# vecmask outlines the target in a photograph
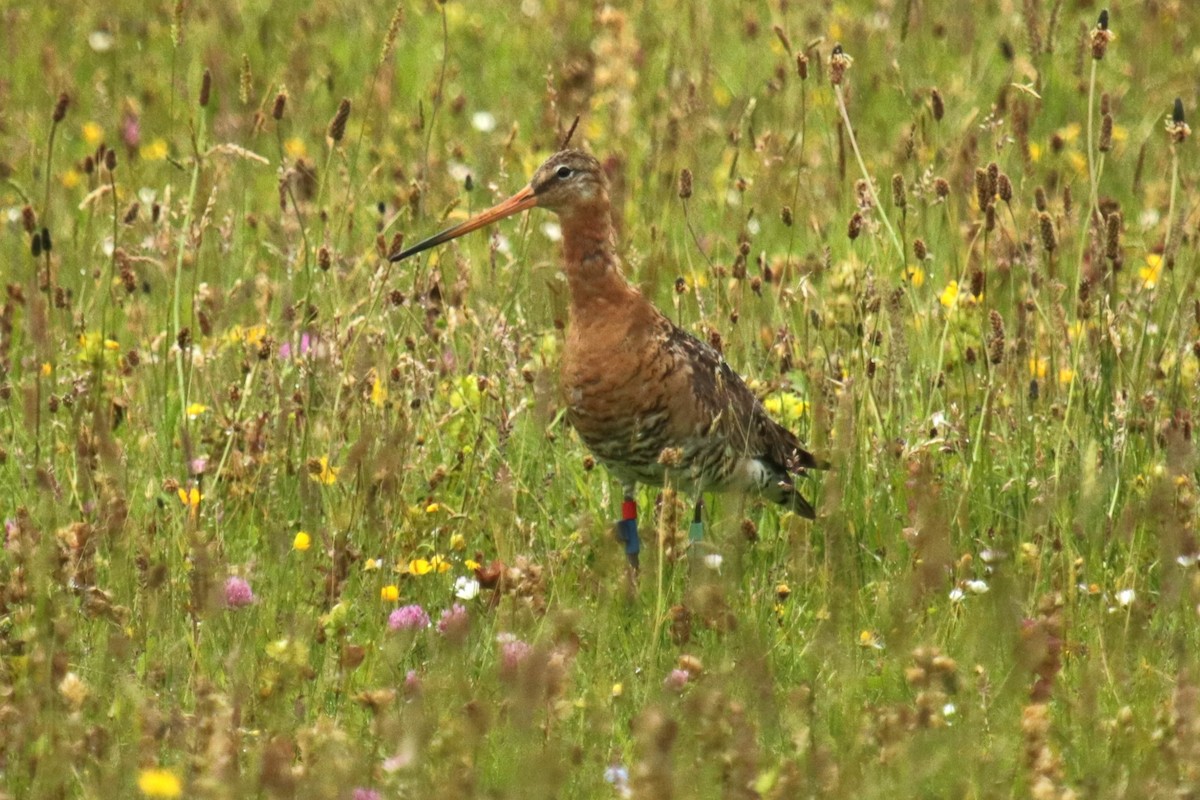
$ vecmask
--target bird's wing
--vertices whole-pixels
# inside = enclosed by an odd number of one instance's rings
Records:
[[[758,399],[716,349],[681,329],[663,316],[660,333],[663,351],[677,364],[673,374],[682,378],[682,385],[675,387],[673,402],[676,406],[672,415],[703,435],[724,437],[729,445],[749,456],[766,460],[783,471],[796,473],[808,468],[822,469],[826,465],[807,450],[793,433],[773,420]]]

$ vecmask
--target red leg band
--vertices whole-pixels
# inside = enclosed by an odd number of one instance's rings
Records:
[[[636,502],[632,500],[625,500],[622,504],[622,520],[637,520],[637,511]]]

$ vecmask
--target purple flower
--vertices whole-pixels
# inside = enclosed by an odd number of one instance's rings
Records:
[[[352,800],[381,800],[381,795],[378,791],[363,787],[356,787],[353,791],[352,796]]]
[[[515,673],[522,663],[528,658],[532,651],[532,647],[527,643],[508,633],[502,633],[497,638],[500,644],[500,664],[501,672],[510,675]]]
[[[420,677],[416,670],[409,670],[406,674],[405,680],[403,685],[406,696],[413,697],[420,693],[422,686],[422,682]]]
[[[240,608],[252,604],[256,598],[248,582],[242,578],[234,576],[228,578],[224,588],[226,605],[231,608]]]
[[[416,604],[399,607],[390,613],[388,620],[388,626],[392,631],[409,630],[419,630],[429,627],[431,623],[429,616],[421,606]]]
[[[689,681],[690,675],[686,670],[677,668],[672,670],[664,680],[664,687],[669,690],[677,692],[682,691]]]
[[[451,608],[444,609],[437,624],[437,631],[448,638],[458,640],[465,636],[469,623],[468,612],[462,604],[454,603]]]
[[[206,470],[208,462],[206,455],[192,459],[189,463],[189,472],[194,476],[202,475]]]

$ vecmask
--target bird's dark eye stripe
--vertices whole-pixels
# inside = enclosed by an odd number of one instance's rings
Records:
[[[571,168],[567,166],[563,165],[558,168],[556,172],[557,177],[563,179],[571,177],[572,172]]]

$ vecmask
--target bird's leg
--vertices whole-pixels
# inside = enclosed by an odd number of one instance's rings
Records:
[[[704,533],[704,526],[702,518],[703,502],[702,494],[697,500],[694,509],[693,518],[689,530],[689,540],[691,544],[696,544],[702,541]]]
[[[639,567],[639,556],[641,545],[637,528],[637,506],[634,498],[635,486],[625,486],[621,518],[616,524],[617,537],[624,545],[626,555],[631,566],[636,571]]]

